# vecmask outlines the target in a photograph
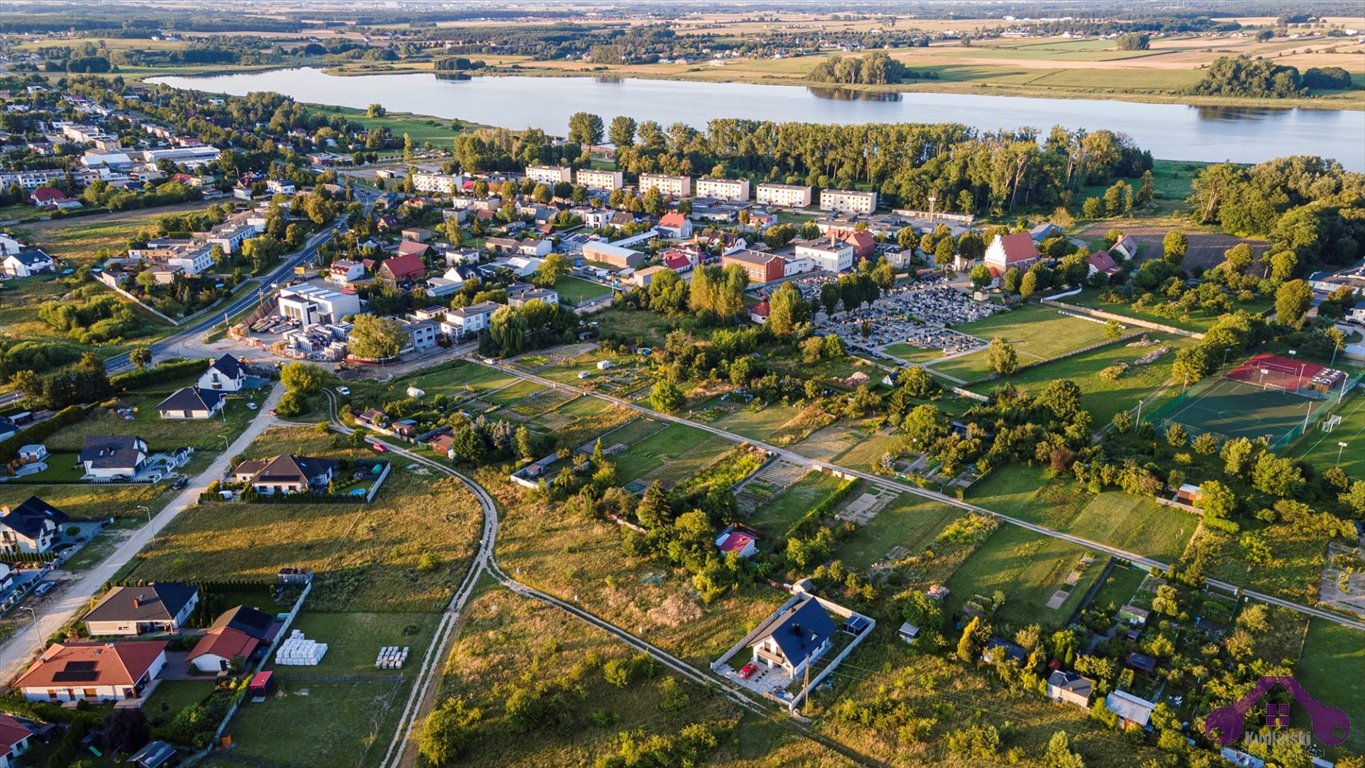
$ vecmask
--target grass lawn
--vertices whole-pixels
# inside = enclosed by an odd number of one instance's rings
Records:
[[[430,397],[441,395],[456,397],[469,392],[481,393],[504,387],[518,382],[516,377],[485,366],[464,361],[457,361],[422,371],[417,375],[405,377],[391,382],[373,382],[364,379],[346,383],[352,391],[352,399],[359,413],[359,404],[374,405],[405,397],[407,388],[412,385],[420,388]]]
[[[523,380],[517,380],[516,382],[504,387],[488,392],[480,398],[494,406],[502,407],[510,405],[540,392],[546,391],[544,387],[534,382]]]
[[[1078,294],[1060,300],[1067,304],[1096,309],[1113,314],[1170,326],[1190,331],[1205,331],[1223,314],[1202,309],[1191,310],[1181,316],[1166,317],[1148,309],[1137,310],[1127,303],[1110,303],[1103,301],[1104,291],[1096,289],[1087,289]],[[1246,305],[1234,304],[1234,309],[1246,309],[1253,312],[1259,312],[1270,306],[1268,301],[1254,301]]]
[[[1317,428],[1311,430],[1289,447],[1285,454],[1309,463],[1320,470],[1339,465],[1343,471],[1353,478],[1365,477],[1365,439],[1365,395],[1355,394],[1333,409],[1329,415],[1342,415],[1342,421],[1330,434]],[[1345,442],[1350,446],[1346,449],[1340,449],[1339,442]]]
[[[74,519],[93,520],[111,517],[145,517],[145,513],[136,507],[143,504],[155,512],[169,499],[170,494],[162,495],[168,487],[167,483],[151,484],[101,484],[19,485],[8,483],[0,485],[0,505],[17,505],[31,496],[37,496],[57,507]]]
[[[851,567],[866,568],[884,558],[891,549],[898,546],[903,547],[911,554],[917,554],[932,543],[943,528],[960,514],[954,507],[905,493],[885,507],[871,520],[839,545],[838,557]]]
[[[986,508],[1097,542],[1168,562],[1178,559],[1185,549],[1197,525],[1197,519],[1188,513],[1158,504],[1149,499],[1112,491],[1091,495],[1078,488],[1069,479],[1049,479],[1045,469],[1012,465],[996,471],[970,489],[969,500]]]
[[[772,537],[780,536],[797,520],[813,508],[838,491],[847,481],[824,472],[810,471],[797,482],[789,486],[757,509],[747,522]]]
[[[1018,352],[1020,365],[1052,358],[1102,341],[1105,337],[1105,323],[1074,317],[1042,305],[1026,305],[1020,308],[957,327],[954,329],[987,341],[999,337],[1013,344]],[[965,381],[974,381],[989,375],[985,351],[957,357],[934,366],[935,370]]]
[[[1082,392],[1081,403],[1094,417],[1092,425],[1097,429],[1110,422],[1116,412],[1134,408],[1139,400],[1146,397],[1168,380],[1175,350],[1194,344],[1194,339],[1150,334],[1173,351],[1151,365],[1133,366],[1117,379],[1107,380],[1099,375],[1105,368],[1120,362],[1129,363],[1151,351],[1151,347],[1131,348],[1120,342],[1077,356],[1028,368],[1006,379],[1026,392],[1035,393],[1054,380],[1069,379],[1076,383]],[[977,392],[987,395],[993,389],[1002,385],[1003,380],[996,380],[971,388]],[[1155,408],[1159,402],[1148,402],[1148,408]]]
[[[662,347],[667,333],[676,327],[677,322],[652,312],[611,308],[593,315],[592,319],[600,324],[600,332],[605,337],[615,337],[631,343],[641,344],[652,347]]]
[[[724,438],[701,439],[695,446],[664,462],[637,478],[639,482],[648,484],[658,480],[666,487],[671,487],[699,471],[735,445]],[[621,482],[628,482],[622,478]]]
[[[1131,601],[1146,576],[1146,572],[1116,564],[1100,587],[1089,607],[1108,610],[1111,606],[1116,610]]]
[[[143,708],[150,718],[164,717],[169,720],[186,707],[203,702],[216,688],[215,678],[206,678],[199,680],[162,680]]]
[[[754,405],[745,406],[716,422],[716,426],[730,432],[754,439],[765,440],[778,431],[787,423],[798,416],[802,409],[798,406],[788,405],[780,403],[774,403],[766,406]]]
[[[710,433],[682,424],[670,423],[641,440],[632,444],[625,450],[610,457],[616,464],[619,480],[623,484],[637,479],[667,462],[671,462],[712,437]],[[614,433],[603,442],[620,442],[623,438]],[[658,425],[652,421],[648,424]]]
[[[314,106],[313,111],[325,114],[338,114],[343,116],[349,121],[359,122],[367,128],[388,127],[394,136],[401,138],[406,132],[418,146],[429,142],[448,151],[455,136],[459,135],[462,131],[452,129],[452,121],[421,115],[399,112],[389,112],[383,117],[370,118],[366,116],[366,110],[333,106]]]
[[[273,667],[282,698],[272,698],[261,704],[245,703],[226,730],[236,743],[233,753],[249,760],[268,760],[286,755],[307,757],[307,764],[377,766],[397,724],[398,716],[436,622],[437,615],[421,613],[318,613],[305,610],[293,625],[311,639],[328,644],[328,651],[317,667]],[[411,654],[403,670],[376,670],[373,664],[381,646],[411,647]],[[309,728],[297,727],[306,720]]]
[[[1087,569],[1059,609],[1045,607],[1053,593],[1064,586],[1065,579],[1087,550],[1081,547],[1013,526],[1002,525],[954,573],[948,582],[950,612],[955,614],[975,593],[989,597],[997,590],[1005,593],[1005,603],[995,614],[995,624],[1007,622],[1017,627],[1038,623],[1047,626],[1056,626],[1068,619],[1089,587],[1098,576],[1102,566],[1100,557]]]
[[[312,567],[319,577],[309,604],[318,610],[439,611],[462,576],[465,563],[472,553],[480,518],[477,502],[457,480],[396,466],[372,505],[345,503],[259,504],[240,502],[206,502],[181,514],[139,556],[134,579],[271,580],[281,567]],[[249,458],[285,452],[331,458],[373,456],[368,451],[331,447],[331,441],[309,428],[294,427],[268,431],[246,451]],[[437,556],[437,568],[425,573],[417,571],[418,558],[427,553]]]
[[[1325,704],[1345,710],[1353,725],[1349,736],[1342,749],[1358,755],[1365,751],[1365,729],[1355,725],[1365,721],[1365,687],[1359,684],[1365,673],[1365,633],[1320,619],[1313,619],[1310,623],[1302,657],[1294,671],[1295,676],[1312,696]],[[1306,717],[1294,724],[1307,727]],[[1304,713],[1301,709],[1296,713],[1301,719]]]
[[[610,287],[575,277],[566,275],[559,278],[555,285],[555,289],[562,299],[573,305],[581,304],[589,300],[610,294],[612,290]]]
[[[904,342],[898,342],[882,348],[886,353],[912,363],[928,363],[940,359],[944,354],[942,349],[918,347]]]

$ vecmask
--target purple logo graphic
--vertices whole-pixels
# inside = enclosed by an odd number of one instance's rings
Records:
[[[1230,746],[1242,736],[1245,714],[1277,685],[1285,688],[1296,702],[1309,712],[1313,735],[1326,744],[1335,746],[1344,743],[1350,733],[1351,723],[1343,710],[1323,704],[1309,696],[1292,676],[1263,676],[1250,692],[1232,705],[1212,710],[1205,722],[1205,735],[1219,746]],[[1277,727],[1289,724],[1289,703],[1271,703],[1267,705],[1265,721],[1267,726]]]

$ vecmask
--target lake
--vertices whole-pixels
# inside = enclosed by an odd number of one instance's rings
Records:
[[[570,114],[581,110],[601,115],[606,122],[617,114],[668,124],[681,121],[703,129],[708,120],[722,117],[829,123],[915,122],[958,122],[989,130],[1034,126],[1045,133],[1053,126],[1124,131],[1156,157],[1171,160],[1255,162],[1292,154],[1313,154],[1334,158],[1352,170],[1365,170],[1365,111],[1191,106],[1087,99],[1052,99],[941,93],[866,93],[792,86],[587,77],[476,77],[466,80],[441,78],[428,73],[332,77],[313,67],[202,77],[160,76],[149,81],[174,87],[237,95],[271,90],[304,102],[360,108],[379,102],[388,109],[519,129],[532,127],[563,136]]]

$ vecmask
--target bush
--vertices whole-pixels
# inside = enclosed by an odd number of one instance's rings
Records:
[[[193,359],[191,360],[179,360],[162,363],[148,368],[128,372],[111,377],[110,383],[116,392],[122,392],[180,377],[192,373],[201,373],[207,370],[211,362],[207,359]]]

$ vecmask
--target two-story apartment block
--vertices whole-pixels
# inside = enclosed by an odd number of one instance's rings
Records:
[[[809,258],[816,268],[835,273],[842,272],[852,268],[855,248],[849,243],[831,238],[796,241],[795,246],[795,257],[800,258]]]
[[[624,184],[622,172],[584,168],[577,171],[576,175],[578,184],[590,190],[612,191],[622,188]]]
[[[812,202],[812,188],[808,186],[767,183],[762,183],[757,186],[756,195],[756,202],[760,205],[788,208],[805,208],[810,206]]]
[[[641,195],[652,189],[657,189],[662,194],[676,199],[691,196],[692,192],[692,178],[688,176],[681,176],[657,174],[640,174],[638,188]]]
[[[446,313],[444,321],[440,325],[441,332],[452,338],[457,338],[477,333],[487,328],[490,316],[499,309],[500,305],[489,301],[485,301],[465,307],[453,309]]]
[[[750,194],[750,182],[746,179],[729,179],[702,177],[696,182],[696,194],[700,197],[707,197],[734,202],[748,201]]]
[[[568,167],[537,165],[526,167],[525,174],[528,179],[534,182],[552,186],[559,183],[571,183],[573,171]]]
[[[820,192],[820,210],[849,213],[872,214],[877,208],[877,193],[852,190],[825,189]]]

